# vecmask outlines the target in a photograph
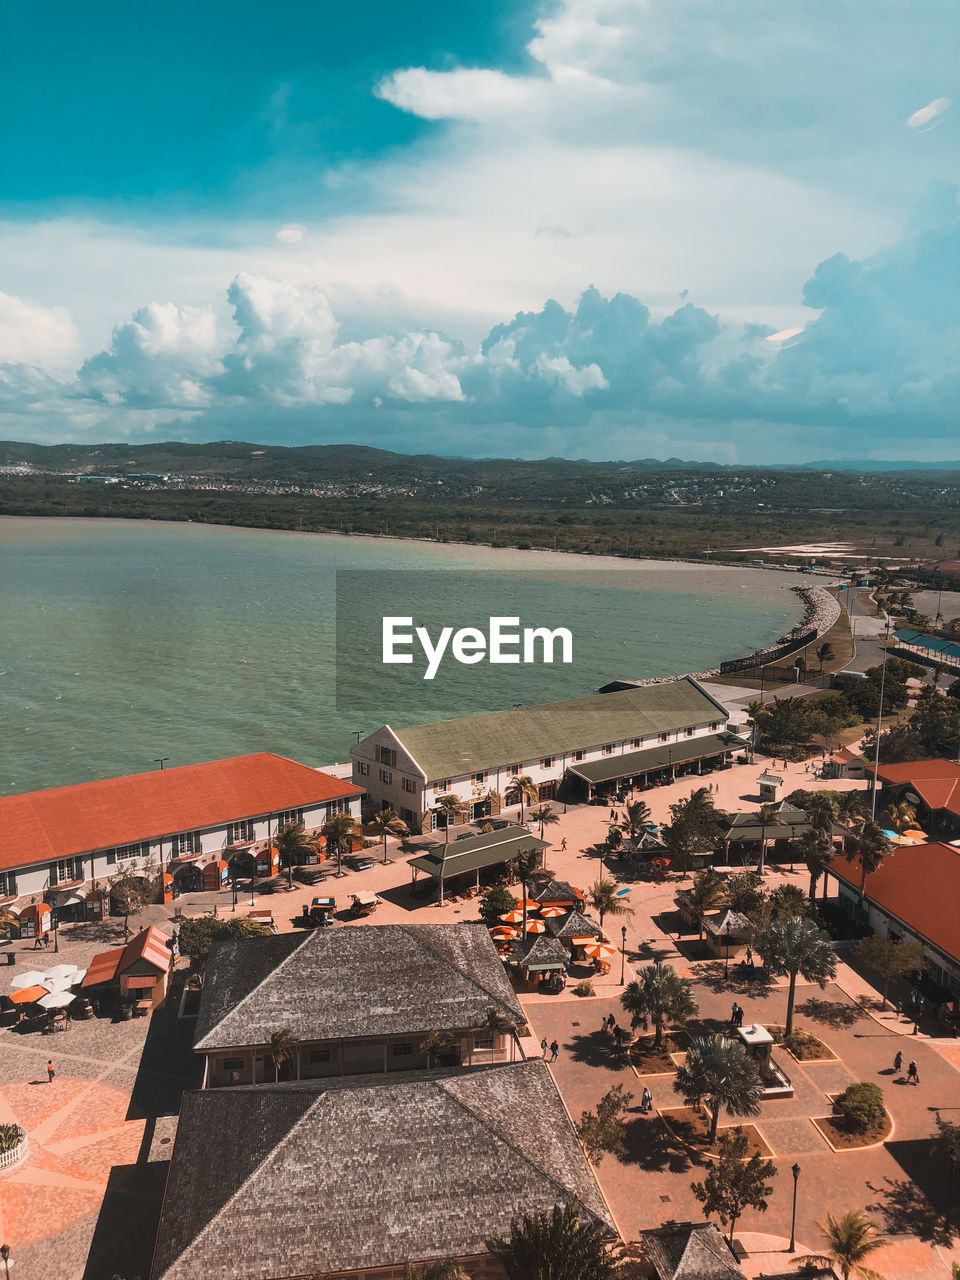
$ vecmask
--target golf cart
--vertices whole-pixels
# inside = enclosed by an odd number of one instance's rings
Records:
[[[307,928],[326,927],[333,924],[333,914],[336,909],[336,901],[334,897],[315,897],[310,905],[303,904],[301,925]]]
[[[360,892],[351,894],[352,904],[349,910],[349,915],[354,919],[372,914],[380,904],[380,900],[377,895],[371,892]]]

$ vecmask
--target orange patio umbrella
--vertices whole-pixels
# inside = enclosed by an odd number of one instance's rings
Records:
[[[584,953],[588,956],[598,958],[605,958],[614,956],[618,954],[617,948],[601,943],[595,943],[584,946]]]
[[[558,918],[567,915],[568,911],[564,908],[553,906],[541,908],[540,915],[544,918]]]
[[[501,940],[515,938],[519,937],[519,930],[513,927],[503,925],[496,926],[490,930],[491,936],[494,940]]]
[[[10,992],[9,998],[14,1004],[29,1003],[33,1003],[37,1001],[48,994],[48,989],[40,985],[36,985]]]
[[[544,933],[547,927],[543,921],[534,919],[527,922],[526,932],[535,934]]]
[[[522,909],[516,908],[501,915],[500,920],[510,923],[521,923],[524,917],[524,913]]]

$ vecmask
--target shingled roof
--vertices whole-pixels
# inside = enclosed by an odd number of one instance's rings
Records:
[[[739,1280],[745,1274],[714,1223],[678,1223],[643,1232],[643,1249],[654,1267],[659,1280]]]
[[[575,1200],[614,1237],[616,1230],[546,1066],[537,1060],[507,1066],[303,1084],[203,1091],[184,1095],[154,1258],[153,1280],[271,1280],[484,1254],[488,1237],[507,1234],[516,1212],[548,1209]]]
[[[486,928],[482,924],[365,926],[243,940],[222,940],[215,944],[208,961],[194,1044],[199,1050],[267,1044],[278,1027],[287,1028],[302,1040],[375,1037],[484,1026],[491,1006],[518,1025],[525,1019]]]
[[[600,937],[601,933],[599,926],[578,910],[574,910],[563,918],[548,919],[546,922],[548,930],[554,937],[559,939],[575,937],[592,936]]]

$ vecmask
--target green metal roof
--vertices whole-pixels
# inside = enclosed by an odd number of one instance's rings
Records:
[[[727,710],[687,676],[679,680],[615,692],[467,717],[392,731],[431,781],[572,752],[579,749],[682,729],[691,725],[728,720]]]
[[[570,765],[568,770],[592,784],[619,779],[660,769],[670,769],[671,762],[675,766],[747,746],[746,741],[731,732],[692,738],[670,744],[603,758],[595,761]]]
[[[522,850],[543,850],[549,843],[534,836],[524,827],[512,826],[502,830],[486,833],[441,845],[418,857],[411,859],[409,865],[434,877],[443,880],[461,874],[510,860]]]

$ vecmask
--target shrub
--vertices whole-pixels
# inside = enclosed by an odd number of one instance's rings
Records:
[[[592,981],[588,979],[583,979],[573,988],[574,994],[581,996],[591,996],[595,994],[594,987]]]
[[[13,1123],[0,1124],[0,1152],[7,1152],[15,1149],[23,1136],[19,1125]]]
[[[884,1123],[886,1114],[882,1091],[879,1086],[871,1082],[862,1082],[851,1085],[838,1096],[834,1103],[834,1110],[842,1119],[846,1128],[851,1132],[861,1134]]]

